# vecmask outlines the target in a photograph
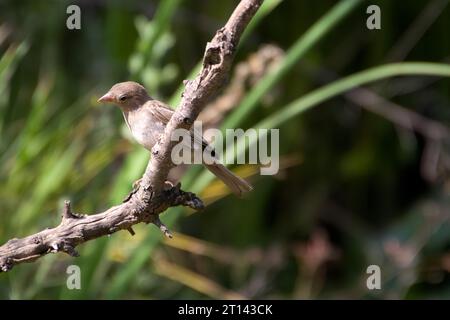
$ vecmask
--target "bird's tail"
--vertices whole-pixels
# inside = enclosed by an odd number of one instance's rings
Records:
[[[239,197],[244,193],[248,192],[254,189],[248,182],[236,175],[224,166],[221,164],[215,163],[213,164],[205,164],[206,168],[210,171],[227,185],[233,192],[233,193]]]

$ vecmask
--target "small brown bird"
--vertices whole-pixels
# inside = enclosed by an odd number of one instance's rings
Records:
[[[146,90],[143,86],[135,82],[129,81],[116,84],[104,95],[97,102],[107,102],[115,104],[121,109],[127,125],[136,141],[150,151],[157,141],[159,136],[162,134],[174,111],[165,104],[150,97]],[[237,196],[241,196],[245,192],[251,191],[252,187],[249,183],[234,174],[224,166],[219,163],[208,164],[204,163],[205,167],[225,183]],[[206,141],[203,139],[200,141],[194,141],[194,148],[197,147],[204,149],[209,147]]]

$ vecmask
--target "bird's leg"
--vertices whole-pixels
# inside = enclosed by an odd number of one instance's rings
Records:
[[[131,192],[124,198],[122,202],[124,203],[130,200],[133,195],[139,190],[142,179],[142,178],[139,179],[133,182],[132,186],[133,188]],[[165,181],[164,190],[169,190],[173,188],[174,186],[174,184],[173,183],[169,181]]]
[[[169,190],[173,188],[174,186],[174,184],[170,181],[166,180],[168,181],[165,181],[164,190]]]

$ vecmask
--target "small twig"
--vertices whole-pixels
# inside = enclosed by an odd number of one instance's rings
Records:
[[[158,216],[155,216],[152,222],[152,223],[158,227],[165,236],[169,238],[173,238],[173,236],[169,229],[168,229],[166,225],[163,224],[161,220],[160,220]]]
[[[64,200],[64,207],[62,217],[64,219],[69,219],[73,218],[73,214],[72,216],[70,201],[66,200],[65,202]]]
[[[128,228],[127,227],[127,231],[131,234],[129,235],[133,236],[135,235],[135,232],[131,226]]]

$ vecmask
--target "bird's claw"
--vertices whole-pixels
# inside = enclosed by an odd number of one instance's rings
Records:
[[[122,202],[124,203],[129,201],[134,194],[139,190],[142,179],[142,178],[139,179],[133,182],[132,186],[133,188],[131,192],[124,198]]]
[[[133,182],[132,186],[133,188],[131,192],[124,198],[122,202],[124,203],[129,201],[134,194],[138,191],[141,185],[142,178],[139,179]],[[164,190],[170,190],[175,187],[178,188],[180,188],[181,184],[179,183],[176,185],[169,181],[165,181]]]

